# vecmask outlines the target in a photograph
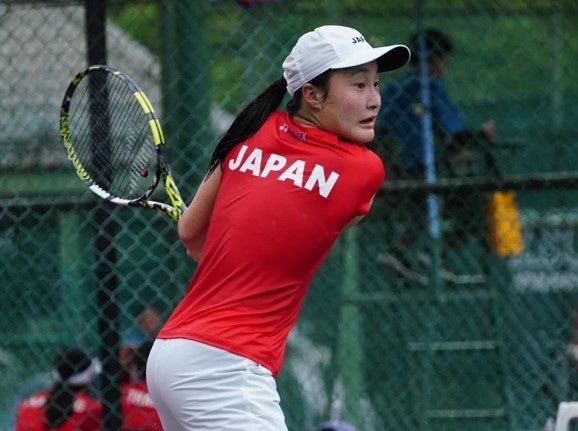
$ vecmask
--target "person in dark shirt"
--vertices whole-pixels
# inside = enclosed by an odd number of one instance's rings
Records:
[[[448,60],[454,49],[453,40],[446,34],[437,28],[426,28],[423,33],[430,95],[430,109],[433,132],[435,168],[439,177],[467,176],[476,168],[475,163],[487,163],[491,158],[487,143],[497,138],[497,127],[493,120],[486,121],[477,129],[470,129],[462,112],[452,100],[445,84]],[[389,167],[390,179],[405,179],[424,180],[426,173],[426,142],[423,131],[423,118],[426,112],[422,98],[422,81],[420,66],[419,32],[410,36],[411,60],[412,68],[409,74],[386,85],[381,89],[382,105],[376,125],[377,145],[384,146],[385,159]],[[429,266],[429,257],[421,252],[418,258],[418,265],[412,263],[405,257],[405,252],[417,239],[416,220],[412,218],[411,225],[404,228],[403,233],[395,239],[389,252],[380,255],[379,260],[397,274],[419,284],[427,284],[427,277],[416,268]],[[463,196],[452,196],[443,202],[444,216],[453,218],[456,225],[472,220],[468,216],[459,218],[465,206]],[[459,284],[475,284],[483,282],[483,275],[459,275],[442,268],[440,277],[447,282]],[[410,213],[426,215],[424,196],[410,195],[408,204]],[[451,247],[454,240],[464,237],[464,233],[458,233],[452,238],[446,238],[443,248]]]

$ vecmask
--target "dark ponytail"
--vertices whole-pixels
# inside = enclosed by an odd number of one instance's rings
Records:
[[[67,384],[62,382],[58,382],[53,385],[47,402],[45,406],[45,429],[54,429],[59,427],[66,422],[73,412],[75,395],[75,390]]]
[[[271,113],[278,109],[286,93],[286,81],[283,77],[274,82],[258,96],[249,103],[239,114],[217,144],[211,156],[209,168],[209,175],[219,165],[222,163],[232,148],[239,143],[244,141],[252,136],[259,130]]]

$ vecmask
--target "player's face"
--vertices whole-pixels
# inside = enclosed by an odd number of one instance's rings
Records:
[[[375,135],[374,128],[376,119],[381,103],[378,82],[377,64],[375,61],[354,68],[334,70],[329,79],[328,91],[322,104],[318,119],[324,129],[335,133],[345,140],[362,144],[366,144],[372,141]]]

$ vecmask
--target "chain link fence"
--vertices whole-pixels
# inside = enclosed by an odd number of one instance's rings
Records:
[[[62,346],[78,345],[102,359],[111,386],[119,349],[143,334],[138,321],[144,310],[155,309],[162,323],[181,297],[196,266],[184,256],[173,225],[155,212],[107,207],[87,191],[69,167],[58,133],[59,106],[68,81],[87,64],[91,47],[100,43],[102,60],[133,77],[151,99],[162,120],[176,179],[185,196],[191,196],[204,172],[215,141],[245,103],[280,75],[282,61],[300,33],[330,22],[358,28],[373,45],[409,42],[409,34],[421,27],[436,27],[451,35],[454,43],[445,84],[472,130],[494,118],[499,134],[496,140],[467,142],[467,164],[430,163],[425,171],[436,176],[409,177],[393,136],[380,131],[373,145],[388,166],[389,177],[366,220],[343,236],[315,279],[298,324],[290,337],[286,365],[277,382],[290,431],[307,431],[328,418],[343,418],[363,430],[541,430],[548,418],[554,416],[559,402],[576,398],[578,361],[572,346],[578,339],[577,207],[578,89],[578,7],[573,1],[430,1],[285,0],[256,2],[225,0],[108,1],[80,1],[0,1],[0,149],[0,273],[4,288],[0,289],[0,429],[12,430],[17,402],[48,384],[53,359]],[[104,385],[94,388],[114,414],[114,393]],[[492,220],[505,212],[516,223],[491,232]],[[408,74],[410,68],[380,77],[382,88]],[[431,143],[442,155],[444,140],[436,135]],[[98,215],[105,212],[113,226],[102,226]],[[502,249],[495,245],[512,234]],[[383,109],[395,107],[383,99]]]

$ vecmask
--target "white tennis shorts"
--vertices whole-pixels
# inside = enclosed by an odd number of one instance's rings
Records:
[[[152,400],[159,415],[164,429],[170,431],[287,431],[275,380],[269,370],[248,359],[208,345],[190,340],[180,339],[157,339],[150,353],[147,364],[147,384]]]

